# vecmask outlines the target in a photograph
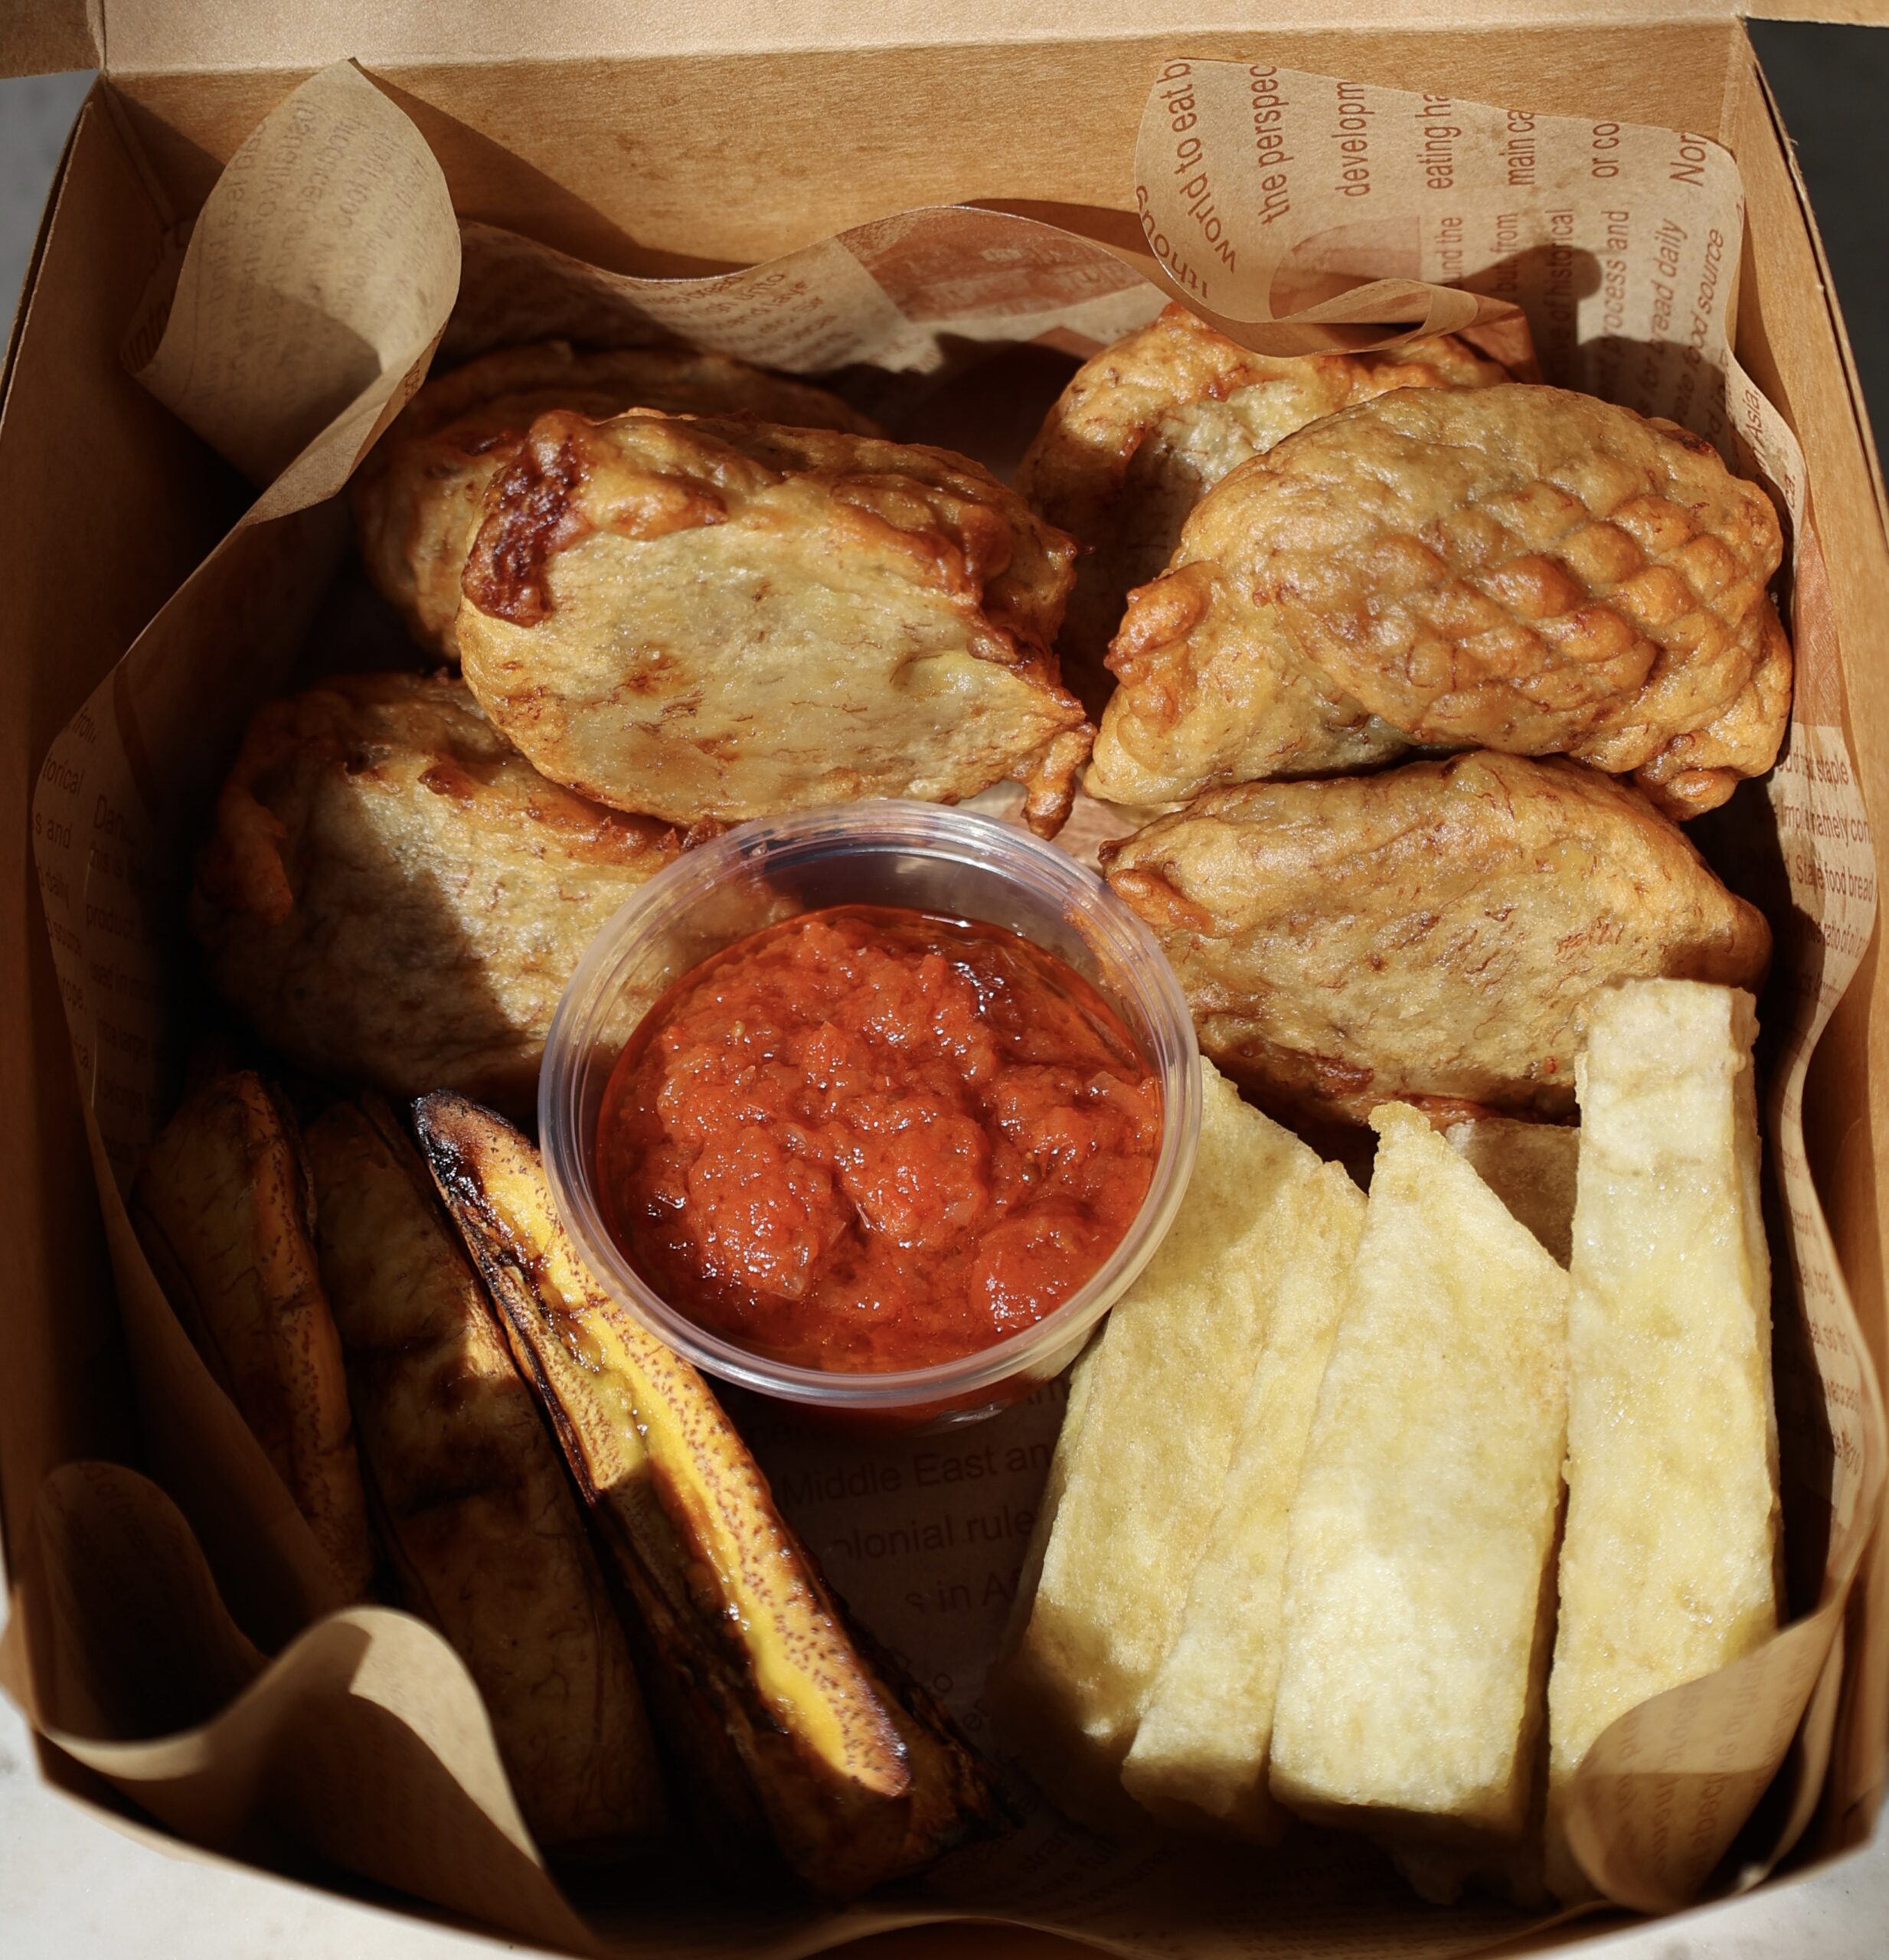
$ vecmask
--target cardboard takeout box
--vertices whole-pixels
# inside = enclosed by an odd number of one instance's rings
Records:
[[[1587,0],[1538,23],[1517,0],[1376,0],[1338,24],[1310,0],[1247,10],[1175,0],[1066,9],[984,0],[850,9],[803,0],[766,9],[558,5],[532,15],[528,47],[515,7],[400,11],[358,0],[302,11],[200,8],[185,0],[63,0],[0,25],[0,63],[15,72],[97,64],[104,75],[75,128],[40,237],[0,396],[0,503],[11,538],[8,604],[0,612],[0,729],[8,746],[0,831],[12,929],[0,947],[0,1008],[15,1034],[0,1063],[0,1193],[15,1278],[0,1306],[0,1485],[11,1600],[5,1677],[29,1708],[70,1710],[110,1684],[50,1679],[54,1615],[35,1506],[48,1473],[82,1459],[140,1463],[162,1423],[145,1355],[140,1408],[103,1248],[93,1155],[34,870],[30,809],[50,746],[132,640],[245,510],[249,486],[131,377],[124,337],[225,162],[299,83],[351,56],[425,136],[459,212],[619,273],[686,275],[769,258],[892,211],[981,199],[1127,211],[1138,122],[1151,84],[1172,58],[1250,61],[1528,110],[1702,132],[1737,158],[1747,207],[1734,316],[1736,358],[1801,446],[1841,672],[1825,672],[1818,721],[1842,725],[1878,839],[1889,838],[1889,694],[1878,674],[1889,596],[1884,494],[1850,358],[1801,185],[1736,9],[1719,0]],[[1803,1092],[1805,1149],[1845,1277],[1879,1374],[1889,1335],[1878,1153],[1889,1141],[1889,988],[1873,939],[1816,1051]],[[1880,1802],[1889,1730],[1889,1544],[1867,1553],[1845,1625],[1833,1749],[1799,1865],[1862,1842]],[[122,1800],[65,1752],[41,1745],[47,1780],[123,1814]],[[93,851],[111,851],[117,815],[102,797],[82,807]],[[1875,0],[1838,3],[1843,18],[1889,18]],[[1413,1899],[1409,1950],[1435,1950]]]

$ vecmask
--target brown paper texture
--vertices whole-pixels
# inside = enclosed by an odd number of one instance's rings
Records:
[[[637,278],[608,273],[492,227],[469,222],[462,227],[467,275],[444,350],[455,361],[493,346],[552,335],[618,343],[672,335],[760,364],[814,373],[866,363],[885,370],[930,371],[946,364],[950,342],[1011,342],[1053,336],[1055,345],[1086,354],[1146,322],[1162,303],[1137,269],[1103,244],[1029,217],[960,207],[918,210],[860,227],[763,265],[698,279]]]
[[[1780,863],[1767,1141],[1784,1207],[1777,1303],[1787,1541],[1805,1568],[1793,1625],[1746,1662],[1636,1710],[1603,1736],[1580,1773],[1570,1828],[1588,1871],[1609,1896],[1650,1910],[1758,1877],[1806,1827],[1828,1761],[1840,1681],[1842,1606],[1881,1495],[1884,1442],[1878,1391],[1804,1161],[1800,1099],[1809,1054],[1868,940],[1875,904],[1871,842],[1842,735],[1840,668],[1802,459],[1787,428],[1733,363],[1727,338],[1744,218],[1736,169],[1717,146],[1681,132],[1542,118],[1283,71],[1172,60],[1151,94],[1136,158],[1136,201],[1152,253],[1136,253],[1116,214],[950,208],[904,214],[758,266],[686,281],[613,275],[485,225],[456,225],[418,132],[353,69],[319,74],[257,130],[200,217],[160,334],[161,292],[136,337],[152,390],[268,488],[240,528],[180,590],[52,748],[34,805],[34,847],[159,1488],[108,1466],[70,1467],[48,1484],[40,1526],[60,1611],[38,1695],[47,1732],[185,1836],[271,1861],[288,1844],[518,1936],[577,1952],[803,1954],[884,1926],[969,1916],[1047,1929],[1137,1956],[1466,1952],[1517,1936],[1527,1922],[1493,1901],[1421,1907],[1369,1846],[1306,1831],[1274,1855],[1162,1838],[1107,1847],[1038,1808],[1023,1831],[852,1912],[666,1896],[659,1886],[560,1893],[525,1834],[466,1671],[429,1628],[377,1608],[332,1613],[306,1527],[165,1305],[128,1227],[122,1194],[173,1098],[190,969],[177,930],[190,848],[247,715],[327,650],[302,644],[347,547],[335,492],[430,358],[551,333],[606,345],[679,335],[726,352],[872,390],[888,375],[938,380],[987,347],[1028,341],[1081,354],[1149,318],[1171,289],[1249,343],[1287,351],[1529,318],[1547,375],[1698,428],[1771,481],[1791,514],[1799,686],[1789,752],[1766,787],[1737,799]],[[866,1623],[987,1743],[982,1677],[1008,1607],[1061,1411],[1060,1385],[970,1430],[867,1445],[807,1432],[773,1404],[734,1403],[786,1512]],[[181,1661],[166,1690],[136,1670],[97,1602],[120,1583]],[[1122,820],[1086,801],[1065,841],[1087,856]],[[1767,1839],[1728,1847],[1783,1763]]]
[[[349,64],[324,70],[265,120],[232,158],[192,231],[172,291],[161,280],[131,331],[126,354],[143,384],[253,482],[269,485],[268,512],[297,509],[333,493],[335,463],[355,461],[418,383],[459,281],[457,231],[443,175],[405,116]],[[138,358],[155,335],[155,352]]]

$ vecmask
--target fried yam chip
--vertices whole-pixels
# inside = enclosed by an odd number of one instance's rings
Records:
[[[1060,686],[1052,646],[1069,584],[1074,547],[979,466],[946,452],[832,432],[631,414],[600,424],[557,413],[542,416],[490,489],[465,574],[458,632],[466,680],[495,724],[547,775],[598,801],[678,822],[730,821],[874,795],[952,802],[1011,777],[1025,783],[1027,820],[1047,835],[1064,818],[1093,734],[1079,704]]]
[[[349,488],[361,555],[373,583],[398,609],[418,641],[446,658],[457,658],[453,626],[460,603],[460,580],[489,482],[509,461],[537,415],[560,408],[600,420],[639,407],[669,413],[721,415],[743,413],[766,422],[878,435],[878,426],[823,389],[753,368],[725,355],[682,348],[624,348],[579,352],[562,341],[548,341],[497,351],[427,381],[357,472]]]
[[[1290,1215],[1265,1207],[1273,1240],[1261,1280],[1274,1291],[1258,1360],[1216,1515],[1191,1578],[1178,1635],[1155,1678],[1122,1772],[1125,1788],[1159,1818],[1182,1828],[1228,1831],[1268,1844],[1278,1841],[1286,1819],[1267,1787],[1271,1732],[1283,1650],[1284,1587],[1290,1509],[1365,1217],[1365,1197],[1342,1168],[1293,1152]]]
[[[1301,1250],[1342,1234],[1345,1207],[1357,1195],[1343,1173],[1240,1100],[1231,1086],[1203,1063],[1204,1109],[1198,1155],[1183,1206],[1160,1251],[1113,1312],[1090,1354],[1059,1439],[1047,1501],[986,1698],[1034,1779],[1070,1814],[1106,1827],[1135,1818],[1118,1782],[1150,1696],[1189,1612],[1188,1585],[1215,1527],[1260,1358],[1276,1320],[1304,1308],[1297,1289],[1316,1285],[1319,1263],[1295,1272]],[[1243,1688],[1228,1723],[1239,1765],[1199,1764],[1187,1742],[1171,1738],[1147,1763],[1146,1790],[1157,1793],[1165,1777],[1195,1790],[1217,1775],[1232,1808],[1262,1769],[1266,1688]],[[1192,1720],[1181,1706],[1217,1662],[1189,1655],[1169,1684],[1176,1726]],[[1243,1481],[1256,1487],[1285,1465],[1261,1466],[1256,1455],[1243,1467]],[[1219,1549],[1229,1563],[1240,1552],[1230,1543]]]
[[[599,807],[547,781],[511,749],[457,681],[391,674],[339,677],[258,711],[220,798],[214,829],[201,859],[191,916],[216,988],[273,1047],[315,1073],[405,1096],[446,1084],[523,1112],[531,1106],[543,1043],[563,988],[596,932],[638,886],[678,855],[682,841],[665,826]]]
[[[1093,357],[1074,376],[1053,407],[1017,472],[1016,488],[1047,521],[1074,535],[1084,548],[1059,645],[1069,680],[1093,712],[1099,712],[1113,683],[1101,664],[1132,589],[1159,577],[1171,560],[1187,518],[1205,492],[1232,469],[1311,422],[1397,387],[1483,387],[1508,379],[1506,371],[1450,335],[1420,338],[1383,351],[1282,358],[1257,354],[1218,332],[1180,305],[1169,305],[1155,321]]]
[[[665,1805],[632,1658],[560,1458],[416,1149],[384,1104],[335,1104],[308,1127],[305,1142],[315,1184],[320,1268],[340,1330],[364,1475],[404,1604],[437,1626],[464,1660],[483,1697],[520,1808],[539,1846],[554,1857],[604,1856],[661,1827]]]
[[[1613,1720],[1653,1696],[1728,1664],[1765,1641],[1777,1627],[1780,1531],[1778,1446],[1770,1370],[1770,1273],[1760,1201],[1760,1148],[1751,1050],[1757,1027],[1749,995],[1724,987],[1659,980],[1626,985],[1594,1002],[1579,1076],[1582,1123],[1570,1306],[1567,1520],[1560,1567],[1560,1621],[1550,1686],[1549,1883],[1565,1900],[1590,1893],[1561,1824],[1572,1779],[1591,1745]]]
[[[1108,881],[1154,928],[1188,993],[1204,1050],[1269,1104],[1296,1116],[1358,1119],[1384,1100],[1416,1101],[1445,1121],[1492,1111],[1557,1116],[1571,1113],[1583,1011],[1602,988],[1621,979],[1665,975],[1754,985],[1767,965],[1771,935],[1757,909],[1727,891],[1680,831],[1629,788],[1576,764],[1480,753],[1334,782],[1245,785],[1210,793],[1102,852]]]
[[[555,1214],[536,1152],[515,1130],[462,1099],[443,1093],[423,1099],[415,1114],[433,1178],[503,1316],[516,1357],[533,1384],[648,1635],[671,1715],[691,1750],[711,1759],[712,1784],[728,1788],[730,1763],[781,1855],[814,1891],[841,1898],[919,1869],[954,1844],[992,1829],[1002,1812],[983,1766],[918,1688],[869,1656],[775,1504],[765,1478],[700,1375],[604,1295],[579,1263]]]
[[[131,1195],[131,1218],[155,1275],[201,1354],[253,1432],[335,1570],[341,1600],[366,1595],[374,1567],[340,1342],[312,1243],[312,1195],[293,1116],[279,1095],[257,1075],[245,1071],[214,1076],[191,1094],[156,1139]]]
[[[1565,1429],[1567,1277],[1418,1111],[1391,1105],[1373,1115],[1380,1140],[1363,1232],[1293,1505],[1284,1606],[1284,1650],[1273,1733],[1272,1792],[1296,1811],[1417,1849],[1416,1875],[1448,1885],[1447,1856],[1497,1868],[1519,1852],[1529,1823],[1554,1605],[1553,1566]]]
[[[1761,490],[1731,475],[1709,443],[1675,426],[1571,391],[1508,384],[1482,389],[1399,388],[1315,423],[1224,476],[1189,516],[1168,573],[1136,592],[1110,658],[1122,682],[1105,715],[1088,786],[1106,799],[1142,803],[1181,800],[1210,786],[1324,769],[1317,716],[1330,720],[1332,743],[1364,728],[1419,746],[1570,755],[1613,773],[1642,773],[1676,815],[1705,809],[1773,762],[1789,712],[1788,649],[1766,590],[1783,554],[1779,519]],[[1279,699],[1297,702],[1311,675],[1329,706],[1283,719]]]

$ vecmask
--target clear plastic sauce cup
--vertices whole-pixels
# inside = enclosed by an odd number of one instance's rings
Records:
[[[688,851],[634,895],[596,936],[563,996],[547,1040],[538,1096],[543,1161],[557,1210],[580,1254],[606,1290],[645,1328],[708,1374],[853,1426],[904,1428],[974,1422],[1020,1399],[1073,1361],[1100,1319],[1140,1273],[1173,1221],[1192,1168],[1201,1116],[1198,1054],[1191,1017],[1176,978],[1145,925],[1094,874],[1057,848],[1008,825],[960,809],[877,799],[750,822]],[[776,1361],[704,1328],[647,1284],[606,1227],[595,1169],[599,1115],[613,1066],[646,1014],[675,983],[707,959],[763,928],[806,912],[852,903],[902,907],[1008,928],[1060,958],[1090,982],[1119,1017],[1159,1080],[1163,1114],[1161,1144],[1145,1197],[1122,1240],[1087,1284],[1032,1325],[989,1348],[927,1367],[887,1372],[831,1372]]]

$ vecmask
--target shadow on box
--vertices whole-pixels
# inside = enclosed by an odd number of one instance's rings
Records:
[[[525,231],[543,243],[613,272],[655,277],[698,277],[734,270],[739,262],[702,258],[645,246],[554,178],[438,104],[376,74],[377,85],[413,122],[435,153],[453,155],[459,173],[498,196],[496,206],[476,196],[458,202],[462,212],[506,228]],[[636,165],[629,137],[617,138],[626,152],[625,173],[633,175]]]

